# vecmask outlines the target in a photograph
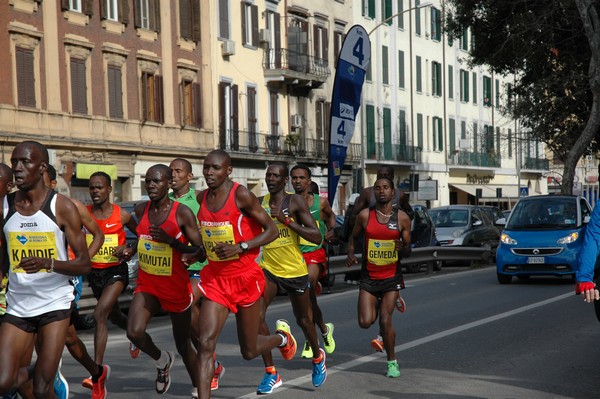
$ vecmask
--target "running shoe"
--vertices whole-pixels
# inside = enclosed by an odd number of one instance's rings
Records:
[[[18,394],[17,390],[12,390],[2,396],[0,396],[0,399],[16,399],[18,398]]]
[[[276,321],[276,333],[287,336],[287,342],[283,347],[279,347],[282,356],[285,360],[289,360],[293,358],[296,352],[297,346],[295,339],[291,333],[291,329],[289,324],[286,320],[280,319]]]
[[[323,334],[324,348],[326,353],[329,354],[333,353],[336,345],[333,337],[334,327],[333,323],[326,323],[327,330],[327,334]]]
[[[273,374],[269,373],[265,373],[257,389],[257,394],[260,395],[268,394],[272,393],[274,389],[279,387],[282,385],[282,381],[278,373]]]
[[[314,387],[320,387],[324,383],[327,378],[327,370],[325,362],[326,360],[326,355],[324,350],[321,347],[319,350],[322,357],[320,362],[316,363],[315,364],[313,360],[312,382]]]
[[[197,387],[193,387],[191,394],[191,398],[194,399],[198,399],[198,392]]]
[[[406,304],[404,300],[401,296],[399,296],[396,302],[396,306],[397,310],[401,313],[404,313],[406,310]]]
[[[157,374],[156,383],[155,387],[158,394],[163,394],[167,392],[170,386],[171,381],[169,375],[171,367],[172,369],[174,358],[174,354],[171,352],[166,352],[169,358],[169,360],[164,368],[157,368]]]
[[[109,377],[110,377],[110,373],[111,369],[108,365],[102,365],[102,375],[98,378],[97,382],[93,382],[92,395],[92,399],[103,399],[107,397],[106,383]]]
[[[130,357],[133,359],[139,358],[138,357],[140,353],[140,349],[132,342],[130,342],[129,349]]]
[[[219,387],[220,378],[222,378],[225,373],[225,369],[223,365],[219,362],[218,363],[217,369],[216,367],[214,373],[211,383],[211,391],[217,390]]]
[[[305,343],[303,347],[303,351],[301,353],[301,358],[306,358],[304,359],[312,358],[313,354],[312,350],[308,341],[305,341]]]
[[[90,376],[91,377],[84,378],[82,382],[82,386],[87,389],[92,390],[93,386],[92,377]]]
[[[383,352],[384,348],[384,344],[381,335],[378,335],[376,338],[371,341],[371,345],[374,350],[378,352]]]
[[[396,378],[400,377],[401,373],[400,372],[399,366],[396,360],[391,360],[393,361],[387,361],[387,371],[388,369],[386,376],[390,378]]]
[[[59,363],[54,379],[54,392],[58,399],[67,399],[69,394],[69,387],[68,383],[65,378],[61,373],[62,359],[60,359]]]

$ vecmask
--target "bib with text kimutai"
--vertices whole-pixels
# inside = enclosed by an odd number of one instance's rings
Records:
[[[22,258],[27,257],[34,257],[58,259],[55,234],[52,232],[9,232],[8,240],[10,251],[9,255],[10,267],[10,271],[16,273],[23,273],[25,272],[19,265]],[[39,271],[42,272],[47,272],[46,268]]]
[[[386,266],[397,262],[398,258],[398,251],[395,250],[395,245],[394,240],[377,240],[369,239],[368,242],[367,254],[367,258],[368,262],[374,265],[379,266]]]
[[[219,258],[213,248],[219,243],[235,244],[235,240],[233,226],[228,222],[212,222],[204,221],[202,224],[201,232],[204,245],[208,259],[212,261],[225,261],[239,259],[237,254],[231,257],[224,259]]]
[[[106,234],[104,242],[102,246],[99,250],[91,259],[92,262],[101,263],[114,263],[119,261],[113,254],[118,246],[118,234]],[[93,234],[86,234],[86,238],[87,246],[89,247],[93,240]]]
[[[138,242],[138,251],[139,267],[146,273],[159,276],[171,276],[172,274],[173,249],[167,244],[140,238]]]

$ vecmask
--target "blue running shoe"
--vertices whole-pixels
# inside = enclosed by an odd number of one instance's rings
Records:
[[[259,395],[268,394],[272,393],[274,389],[279,387],[282,385],[282,381],[278,373],[273,374],[269,373],[265,373],[262,380],[259,385],[257,389],[257,394]]]
[[[54,391],[58,399],[67,399],[69,395],[69,387],[68,383],[62,373],[61,374],[62,358],[59,362],[58,368],[54,378]]]
[[[320,387],[324,383],[327,378],[326,359],[326,355],[324,350],[321,347],[319,350],[322,356],[321,362],[317,363],[313,363],[312,382],[315,387]]]

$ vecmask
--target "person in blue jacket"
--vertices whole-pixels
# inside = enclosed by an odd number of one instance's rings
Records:
[[[591,303],[595,300],[600,300],[600,294],[593,281],[595,265],[600,253],[600,206],[596,206],[593,211],[590,220],[587,225],[583,239],[584,239],[583,245],[578,256],[577,263],[579,266],[576,272],[576,295],[582,295],[584,302]]]

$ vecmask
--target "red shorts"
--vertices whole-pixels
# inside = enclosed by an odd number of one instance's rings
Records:
[[[144,287],[137,287],[133,293],[143,292],[151,295],[158,300],[161,305],[162,309],[167,312],[174,313],[180,313],[184,311],[189,308],[192,303],[193,299],[193,295],[191,292],[191,284],[189,292],[183,292],[179,295],[173,295],[168,298],[158,296],[156,291],[149,290],[145,290]]]
[[[215,272],[215,268],[209,267],[205,267],[201,272],[201,279],[198,285],[204,296],[210,300],[226,307],[233,313],[237,313],[239,307],[248,307],[255,303],[262,295],[264,291],[265,279],[263,272],[258,265],[257,265],[237,274],[224,276]]]
[[[302,253],[307,266],[311,264],[319,264],[322,266],[320,270],[319,279],[325,277],[327,269],[327,259],[326,254],[324,248],[318,248],[320,249],[310,252]]]

